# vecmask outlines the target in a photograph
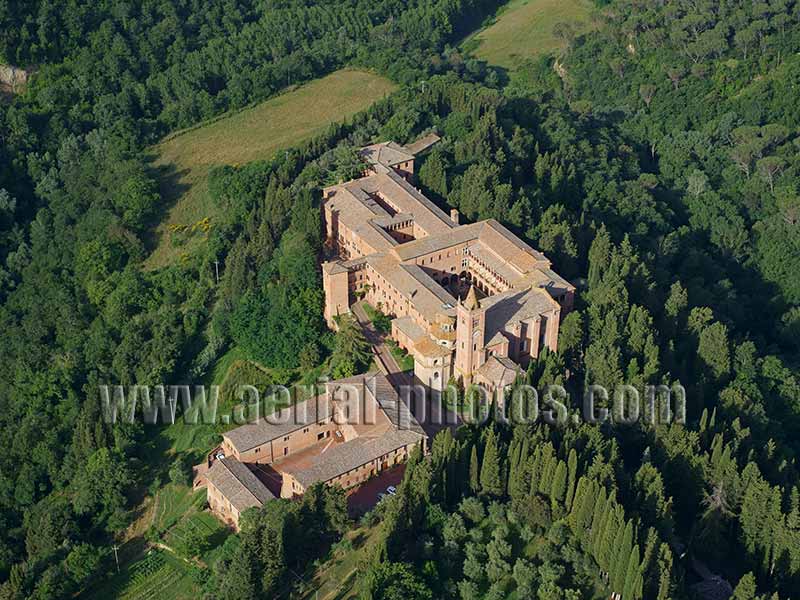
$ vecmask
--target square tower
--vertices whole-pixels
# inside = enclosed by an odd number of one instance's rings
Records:
[[[462,377],[466,386],[471,382],[472,375],[485,361],[485,344],[486,312],[477,299],[477,295],[473,285],[470,289],[464,302],[459,302],[456,307],[456,319],[455,375]]]

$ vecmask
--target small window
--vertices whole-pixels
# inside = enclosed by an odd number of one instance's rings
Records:
[[[320,432],[319,434],[318,432],[317,438],[318,440],[322,440],[325,436],[325,432]]]
[[[304,428],[303,433],[307,433],[309,432],[309,428]]]
[[[255,451],[255,453],[259,453],[260,452],[260,448],[256,448]]]
[[[289,451],[288,447],[284,447],[283,451],[283,455],[285,456],[288,455],[288,451]]]
[[[290,437],[291,436],[285,436],[284,439],[285,443],[287,441],[289,441]]]

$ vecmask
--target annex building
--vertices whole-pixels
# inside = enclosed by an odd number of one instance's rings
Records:
[[[222,444],[208,455],[206,463],[199,468],[195,487],[207,486],[209,508],[224,521],[238,530],[241,513],[252,507],[260,507],[274,497],[293,498],[302,495],[309,486],[317,482],[340,486],[346,490],[354,488],[373,476],[406,460],[414,448],[419,445],[427,451],[427,435],[383,374],[367,374],[325,383],[324,393],[222,434]]]
[[[413,186],[415,154],[439,139],[426,138],[407,147],[388,141],[363,148],[360,155],[370,167],[363,177],[323,189],[322,209],[329,260],[322,265],[326,321],[334,329],[336,316],[349,312],[354,302],[362,299],[392,317],[392,338],[413,356],[415,378],[435,391],[443,389],[451,377],[493,388],[512,382],[520,366],[524,367],[545,348],[557,350],[560,316],[572,307],[575,288],[552,269],[551,262],[494,219],[461,225],[456,209],[447,214]]]

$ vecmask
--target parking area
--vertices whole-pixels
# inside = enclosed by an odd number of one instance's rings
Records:
[[[357,516],[366,512],[378,503],[378,493],[386,493],[386,488],[390,486],[397,487],[402,480],[405,470],[405,464],[400,464],[390,469],[384,470],[380,474],[364,483],[354,492],[348,496],[348,506],[352,515]]]

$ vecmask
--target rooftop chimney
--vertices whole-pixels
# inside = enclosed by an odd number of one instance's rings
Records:
[[[452,222],[456,225],[458,225],[460,217],[459,212],[457,209],[454,208],[450,210],[450,218]]]

